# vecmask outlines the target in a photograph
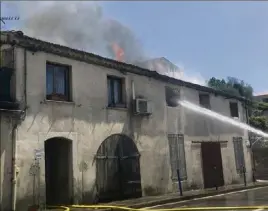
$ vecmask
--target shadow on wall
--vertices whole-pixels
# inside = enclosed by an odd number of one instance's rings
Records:
[[[1,158],[0,169],[1,169],[0,178],[0,185],[2,185],[1,191],[3,192],[1,194],[2,198],[2,208],[3,210],[8,209],[10,209],[11,201],[11,188],[12,168],[12,139],[11,135],[12,129],[11,123],[8,118],[1,114],[0,119],[0,138],[1,144],[0,142],[1,155],[0,153]]]

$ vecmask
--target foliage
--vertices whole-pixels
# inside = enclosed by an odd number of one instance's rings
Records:
[[[208,86],[214,88],[214,89],[223,91],[235,96],[243,97],[249,100],[249,103],[247,104],[250,118],[249,120],[250,124],[251,125],[256,128],[266,131],[268,130],[268,122],[267,117],[262,116],[262,114],[264,110],[268,110],[268,103],[261,102],[257,102],[253,100],[253,88],[242,80],[237,79],[232,77],[228,77],[225,81],[225,79],[218,79],[214,77],[212,77],[208,82]]]
[[[251,116],[249,120],[250,125],[256,128],[264,131],[268,130],[268,121],[267,117],[263,116]]]
[[[252,100],[253,98],[253,88],[248,84],[247,84],[242,80],[237,79],[233,77],[228,77],[227,80],[223,79],[217,79],[214,77],[212,77],[208,82],[208,86],[214,88],[214,89],[223,91],[233,95],[243,97],[249,100]]]

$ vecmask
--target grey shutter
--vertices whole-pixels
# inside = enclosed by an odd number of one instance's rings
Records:
[[[184,137],[184,136],[179,134],[177,137],[178,144],[179,164],[180,176],[182,180],[186,180],[187,178],[186,164],[185,155]]]
[[[172,180],[177,180],[177,170],[178,168],[180,172],[180,176],[182,180],[186,180],[187,179],[186,162],[185,157],[184,140],[184,136],[181,134],[169,134],[168,136],[170,155],[170,161],[172,174],[171,176]]]
[[[170,134],[168,136],[169,145],[170,155],[170,162],[172,175],[171,176],[172,180],[176,180],[177,178],[177,173],[176,173],[178,166],[178,147],[176,137],[176,135]]]
[[[243,168],[245,165],[244,155],[243,146],[243,142],[242,137],[233,137],[234,148],[235,158],[237,172],[240,174],[243,173]]]

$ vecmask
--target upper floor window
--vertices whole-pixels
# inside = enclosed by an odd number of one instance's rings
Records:
[[[122,78],[117,77],[113,76],[109,76],[107,77],[108,93],[108,106],[111,107],[124,107],[126,106],[124,100],[124,79]]]
[[[165,89],[165,94],[166,102],[167,106],[172,107],[177,107],[179,105],[180,95],[180,89],[176,88],[174,88],[166,86]]]
[[[235,102],[230,102],[230,111],[231,117],[239,117],[238,104]]]
[[[208,94],[199,94],[199,104],[203,107],[209,109],[211,108],[210,101],[210,95]]]
[[[69,101],[70,101],[70,67],[66,65],[62,65],[50,63],[46,63],[46,97],[48,100]]]

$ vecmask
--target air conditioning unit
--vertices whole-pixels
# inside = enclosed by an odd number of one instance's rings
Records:
[[[143,99],[139,98],[135,100],[135,110],[134,108],[135,114],[144,115],[148,115],[152,114],[152,106],[151,102],[145,99]]]

